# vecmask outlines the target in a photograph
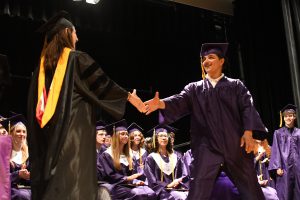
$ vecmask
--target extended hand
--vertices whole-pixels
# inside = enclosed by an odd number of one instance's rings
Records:
[[[252,136],[252,131],[246,130],[241,138],[241,145],[239,146],[243,147],[245,144],[245,149],[247,153],[255,152],[255,142]]]
[[[146,107],[146,115],[148,115],[153,112],[159,108],[160,100],[159,96],[159,92],[156,92],[154,98],[150,100],[149,100],[144,103]]]
[[[146,108],[145,105],[137,95],[136,92],[135,88],[132,93],[129,93],[128,101],[134,106],[141,112],[144,113],[146,112]]]

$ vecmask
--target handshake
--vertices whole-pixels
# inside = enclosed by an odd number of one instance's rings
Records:
[[[135,88],[131,94],[129,91],[128,95],[128,99],[127,100],[142,113],[144,113],[147,115],[154,111],[158,109],[164,109],[165,105],[164,102],[159,99],[159,92],[156,92],[156,93],[153,99],[147,100],[149,101],[144,102],[137,96]]]

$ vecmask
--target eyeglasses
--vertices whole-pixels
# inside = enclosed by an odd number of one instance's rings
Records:
[[[158,134],[157,137],[159,138],[168,137],[168,135],[166,134]]]

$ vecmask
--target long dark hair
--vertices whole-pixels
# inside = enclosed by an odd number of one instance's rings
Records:
[[[72,37],[72,33],[75,29],[65,28],[67,29],[63,29],[56,34],[51,41],[47,42],[47,37],[45,37],[44,43],[41,55],[42,58],[44,55],[44,66],[46,74],[54,74],[55,68],[56,70],[57,63],[62,53],[64,48],[67,47],[72,49],[76,48],[73,46]]]
[[[168,143],[166,147],[166,149],[169,154],[173,153],[173,145],[171,143],[171,138],[169,134],[168,135]],[[153,152],[159,153],[159,147],[158,138],[156,134],[155,139],[155,149],[154,147]]]

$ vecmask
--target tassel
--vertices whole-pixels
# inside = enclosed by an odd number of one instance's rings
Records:
[[[153,131],[153,135],[152,139],[153,149],[155,148],[155,128]]]
[[[280,110],[280,123],[279,127],[282,127],[282,112]]]
[[[206,76],[204,67],[202,63],[202,61],[202,56],[200,60],[201,60],[200,62],[201,62],[202,78],[204,81],[205,78],[205,74]]]

